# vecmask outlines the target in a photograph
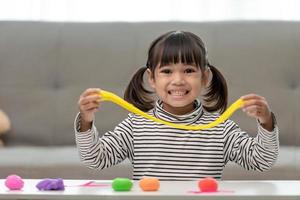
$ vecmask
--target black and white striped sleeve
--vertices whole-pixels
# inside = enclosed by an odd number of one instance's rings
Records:
[[[79,132],[80,128],[80,114],[78,114],[75,120],[74,127],[75,125],[75,134],[76,144],[79,151],[79,155],[82,162],[90,168],[101,169],[110,167],[119,163],[128,157],[131,161],[133,157],[132,125],[129,117],[124,120],[118,125],[117,125],[113,131],[106,132],[101,138],[94,123],[94,121],[91,129],[85,132]]]
[[[279,138],[278,136],[279,132],[275,119],[274,122],[274,128],[271,132],[265,129],[258,123],[258,134],[254,137],[250,137],[247,133],[243,131],[231,120],[227,120],[225,123],[226,128],[226,133],[224,145],[225,163],[229,161],[235,162],[244,168],[248,170],[253,170],[264,171],[270,169],[274,164],[278,156],[279,150]]]

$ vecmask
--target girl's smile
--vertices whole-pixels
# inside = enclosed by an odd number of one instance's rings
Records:
[[[187,96],[188,94],[189,96],[189,92],[188,90],[178,89],[180,90],[176,89],[171,89],[173,90],[170,90],[167,92],[170,97],[175,101],[180,101],[184,100]]]
[[[168,94],[175,96],[180,97],[185,95],[188,94],[189,91],[183,90],[171,90],[167,92],[170,93]]]

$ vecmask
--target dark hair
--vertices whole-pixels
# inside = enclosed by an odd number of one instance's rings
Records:
[[[175,64],[181,62],[185,64],[192,64],[198,66],[203,73],[205,69],[210,69],[212,73],[212,79],[206,93],[204,95],[204,104],[208,103],[204,107],[208,112],[220,111],[221,113],[226,110],[228,99],[227,85],[225,79],[217,68],[209,64],[207,57],[207,52],[203,41],[196,35],[190,32],[180,31],[171,31],[162,35],[152,42],[148,51],[148,57],[146,65],[138,70],[133,77],[126,89],[124,96],[125,100],[131,103],[143,111],[147,111],[153,108],[154,101],[151,97],[152,92],[148,90],[144,87],[144,82],[143,77],[144,73],[147,69],[151,70],[153,77],[155,69],[158,65],[161,66],[167,65],[171,63]]]

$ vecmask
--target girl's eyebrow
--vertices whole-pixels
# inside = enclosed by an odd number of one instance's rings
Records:
[[[160,65],[159,68],[168,67],[170,67],[170,65]]]
[[[195,65],[190,64],[188,65],[184,65],[185,68],[192,68],[196,69],[200,68]]]
[[[195,64],[183,64],[183,67],[188,68],[186,67],[191,67],[199,69],[198,68]],[[166,67],[172,67],[171,64],[166,64],[168,65],[161,65],[160,64],[159,69]]]
[[[193,64],[187,64],[183,66],[186,67],[193,67],[197,68],[197,66]]]

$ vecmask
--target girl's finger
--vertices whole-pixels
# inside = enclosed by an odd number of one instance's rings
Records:
[[[265,106],[266,105],[266,101],[259,99],[250,99],[252,100],[248,100],[244,102],[243,107],[244,108],[248,107],[249,106],[255,105],[260,106]]]
[[[97,94],[101,92],[102,91],[98,88],[90,88],[86,90],[82,93],[81,97],[85,97],[90,95],[93,94]]]
[[[95,102],[93,101],[98,102],[100,102],[101,98],[100,95],[89,95],[91,96],[84,97],[81,99],[80,104],[83,105],[88,104],[90,102]]]
[[[260,99],[265,100],[265,98],[259,95],[255,94],[248,94],[246,95],[240,97],[240,98],[246,101],[248,100],[255,99]]]
[[[243,108],[243,111],[248,112],[253,112],[257,110],[258,111],[262,111],[262,107],[257,105],[253,105]]]
[[[258,118],[257,113],[253,112],[246,112],[246,113],[249,117]]]
[[[98,109],[99,107],[99,103],[97,102],[91,102],[85,105],[82,105],[81,108],[82,111],[89,111],[94,109]]]
[[[248,116],[258,118],[261,114],[262,113],[258,110],[252,109],[254,110],[248,110],[244,112],[248,115]]]

